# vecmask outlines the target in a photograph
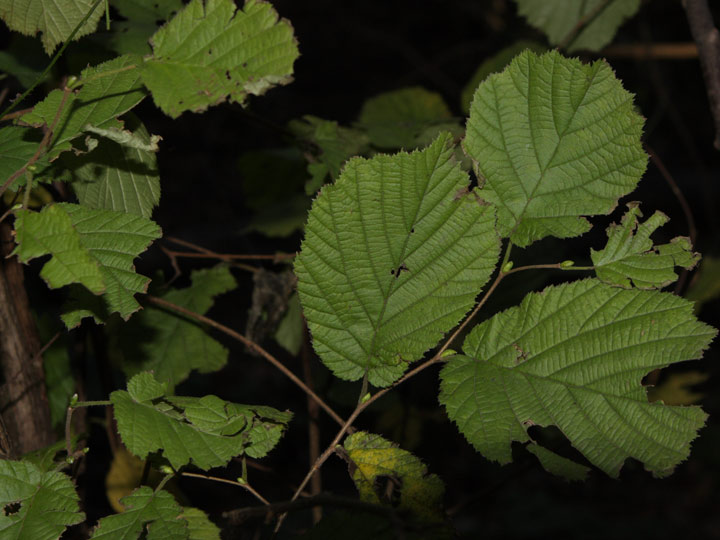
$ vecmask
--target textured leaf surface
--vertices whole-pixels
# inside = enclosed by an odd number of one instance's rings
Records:
[[[195,322],[175,313],[156,308],[151,305],[142,310],[130,323],[132,327],[123,341],[128,342],[123,367],[126,373],[134,374],[140,371],[153,371],[157,381],[168,383],[168,391],[172,392],[175,386],[187,378],[190,373],[194,369],[204,373],[219,370],[227,363],[228,350],[207,334],[205,329]],[[173,289],[162,295],[163,299],[197,313],[204,314],[211,308],[215,297],[236,288],[236,283],[228,268],[223,265],[216,268],[193,271],[191,275],[192,285],[182,289]],[[129,343],[132,334],[149,336],[147,340],[141,338],[137,343]],[[142,330],[138,333],[137,326]]]
[[[42,42],[46,53],[51,54],[58,44],[68,39],[71,33],[95,4],[95,0],[67,0],[57,1],[35,0],[0,0],[0,16],[11,29],[30,36],[35,36],[38,32],[42,32]],[[75,39],[93,32],[103,12],[102,2],[93,12],[76,34]]]
[[[360,495],[361,500],[377,504],[389,503],[380,498],[376,490],[377,484],[382,478],[394,479],[395,489],[399,490],[399,501],[396,508],[401,511],[406,511],[427,522],[443,521],[442,502],[444,487],[443,483],[437,475],[429,474],[424,464],[410,452],[400,449],[394,444],[377,435],[364,432],[356,432],[345,439],[344,447],[352,464],[352,476]]]
[[[530,425],[555,425],[588,460],[611,476],[617,476],[625,460],[631,457],[643,462],[646,468],[658,476],[666,475],[688,455],[691,442],[707,417],[699,407],[673,407],[649,402],[640,381],[648,372],[680,361],[699,358],[717,331],[697,321],[692,312],[692,304],[674,295],[655,291],[627,290],[589,279],[553,287],[527,296],[519,306],[498,314],[474,328],[463,345],[464,354],[452,358],[441,372],[441,402],[466,438],[487,458],[504,463],[511,461],[511,441],[530,441],[527,430]]]
[[[147,150],[127,147],[106,139],[101,139],[95,149],[88,153],[78,156],[66,154],[65,165],[69,170],[73,181],[73,188],[81,204],[90,208],[114,210],[127,213],[136,214],[149,218],[160,200],[160,180],[155,153]],[[148,145],[151,141],[150,135],[141,123],[133,134]]]
[[[563,238],[576,236],[590,229],[589,223],[579,216],[610,213],[618,198],[632,191],[645,170],[647,158],[641,147],[642,118],[633,111],[632,95],[624,90],[608,65],[602,60],[586,66],[578,60],[565,58],[555,51],[539,56],[527,51],[518,56],[504,72],[489,77],[477,89],[471,108],[464,145],[466,152],[475,161],[477,174],[485,183],[480,196],[498,206],[498,226],[500,233],[522,247],[549,235]]]
[[[171,494],[162,490],[155,492],[147,486],[141,486],[130,495],[122,499],[122,503],[125,507],[125,512],[108,516],[100,519],[98,526],[90,538],[94,540],[120,540],[140,538],[143,531],[147,531],[146,540],[188,539],[188,525],[186,520],[181,517],[182,509],[176,502]]]
[[[81,135],[86,125],[102,128],[122,128],[122,123],[116,118],[136,106],[146,96],[146,92],[140,80],[138,67],[143,63],[142,57],[135,55],[126,55],[83,70],[80,77],[84,82],[79,91],[69,93],[63,106],[48,152],[51,159],[72,147],[70,141]],[[63,90],[53,90],[44,100],[37,104],[33,110],[22,117],[22,121],[35,126],[52,125],[63,100]]]
[[[11,126],[0,129],[0,186],[14,173],[22,168],[31,158],[36,152],[42,137],[37,130],[29,128]],[[14,190],[26,183],[25,177],[21,176],[12,183],[10,188]]]
[[[299,55],[292,28],[286,20],[278,20],[278,15],[269,3],[247,0],[242,10],[237,10],[232,0],[193,0],[152,37],[153,58],[145,64],[142,74],[145,85],[149,88],[158,107],[174,119],[185,111],[198,112],[227,99],[243,104],[248,94],[261,95],[273,86],[290,83],[294,61]]]
[[[475,92],[479,84],[485,80],[490,74],[503,71],[515,56],[527,49],[537,53],[541,53],[547,50],[547,48],[533,41],[518,41],[512,45],[508,46],[481,63],[466,86],[463,89],[461,95],[461,107],[465,113],[469,113],[472,100]]]
[[[149,453],[161,450],[163,456],[169,460],[173,467],[178,468],[191,462],[203,470],[226,465],[232,457],[245,453],[251,457],[263,457],[276,444],[291,417],[291,413],[278,411],[269,407],[246,406],[228,402],[211,395],[196,398],[165,395],[165,385],[156,381],[150,373],[144,372],[133,377],[129,382],[127,391],[114,391],[109,398],[113,404],[119,432],[124,443],[131,452],[144,459]]]
[[[371,384],[388,386],[403,373],[409,363],[418,359],[462,318],[489,277],[497,260],[499,244],[494,228],[494,214],[491,207],[480,205],[472,193],[459,195],[467,191],[468,176],[452,161],[449,135],[443,135],[427,148],[410,154],[402,152],[394,156],[380,155],[368,160],[358,158],[350,160],[335,185],[324,187],[311,210],[301,251],[295,263],[299,294],[313,339],[315,349],[324,363],[340,378],[358,380],[367,371]]]
[[[452,117],[451,113],[440,94],[432,92],[420,87],[411,87],[381,94],[366,101],[358,118],[358,124],[366,130],[372,144],[382,148],[400,148],[411,149],[417,146],[417,139],[423,131],[434,124],[446,122]]]
[[[188,540],[220,540],[220,530],[209,518],[206,513],[199,509],[191,507],[184,507],[182,511],[182,517],[188,522]]]
[[[22,262],[50,253],[52,257],[43,267],[40,274],[52,289],[73,283],[79,283],[95,294],[103,294],[109,313],[117,312],[126,319],[140,307],[133,294],[145,292],[149,280],[134,271],[133,261],[152,241],[160,236],[160,229],[155,223],[140,216],[104,210],[95,210],[72,204],[63,203],[47,206],[40,212],[20,210],[16,214],[16,240],[18,245],[14,252]]]
[[[645,289],[654,288],[661,288],[677,280],[677,274],[673,271],[676,266],[692,269],[700,259],[700,255],[693,252],[689,237],[676,237],[667,244],[654,246],[650,236],[656,229],[669,221],[667,216],[657,211],[643,223],[637,222],[642,215],[636,203],[629,203],[627,211],[620,224],[613,224],[607,229],[608,243],[604,249],[597,251],[591,249],[591,256],[598,278],[605,282],[629,288],[632,284],[636,287]]]
[[[71,479],[64,474],[56,471],[44,472],[31,463],[24,461],[14,461],[0,460],[0,509],[7,505],[19,503],[19,509],[8,515],[0,510],[0,538],[18,540],[56,540],[68,526],[80,523],[85,520],[85,514],[79,511],[79,499]]]
[[[589,0],[581,2],[564,0],[516,0],[519,14],[526,17],[529,23],[546,34],[551,44],[558,45],[571,33],[581,20],[586,21],[582,29],[567,46],[569,52],[579,50],[599,50],[609,43],[622,23],[637,12],[640,6],[640,0]]]

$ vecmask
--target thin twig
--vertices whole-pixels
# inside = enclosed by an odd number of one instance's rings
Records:
[[[291,371],[278,360],[259,345],[241,334],[222,324],[207,317],[157,297],[148,295],[144,297],[150,302],[154,304],[180,313],[214,328],[239,341],[249,348],[255,351],[277,368],[298,386],[309,396],[313,399],[341,426],[346,423],[334,410]]]
[[[32,111],[34,109],[31,107],[29,108],[28,108],[13,112],[0,117],[0,122],[8,121],[25,115]]]
[[[557,47],[560,49],[567,49],[574,41],[583,29],[594,21],[604,10],[610,4],[611,0],[604,0],[597,5],[594,9],[579,19],[575,26],[571,30],[560,42]]]
[[[651,59],[664,60],[685,60],[698,58],[698,52],[697,45],[691,41],[686,43],[641,43],[619,44],[608,46],[600,52],[600,56],[614,58],[630,58],[640,60],[647,60]]]
[[[164,239],[189,248],[200,253],[173,252],[177,257],[194,258],[219,258],[225,260],[270,260],[274,262],[294,258],[297,254],[281,253],[277,253],[273,255],[257,254],[220,254],[191,242],[167,235]]]
[[[308,397],[307,400],[307,407],[309,420],[308,425],[308,438],[309,462],[311,466],[318,458],[320,454],[320,434],[318,422],[318,404]],[[305,322],[303,319],[303,341],[301,354],[303,367],[303,377],[305,382],[309,388],[313,389],[312,373],[310,358],[311,344],[310,346],[309,332]],[[313,476],[310,487],[310,492],[314,495],[320,494],[322,490],[322,476],[318,473]],[[322,509],[319,505],[312,508],[313,517],[313,521],[316,525],[322,518]]]
[[[246,482],[244,483],[224,478],[188,472],[179,472],[183,476],[202,479],[231,485],[243,488],[251,494],[265,505],[270,505],[270,502],[259,493]]]
[[[693,38],[698,48],[700,64],[707,89],[711,112],[714,119],[716,132],[714,142],[714,147],[720,151],[720,33],[714,25],[712,14],[706,0],[683,0],[683,4]]]

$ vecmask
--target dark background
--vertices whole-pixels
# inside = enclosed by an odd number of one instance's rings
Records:
[[[166,235],[179,237],[224,253],[268,253],[297,250],[301,234],[280,240],[241,232],[250,219],[237,162],[240,155],[251,150],[288,146],[286,123],[307,113],[351,125],[368,96],[414,84],[441,93],[456,116],[463,116],[459,104],[460,91],[481,62],[519,39],[546,40],[517,15],[514,2],[498,0],[383,1],[273,0],[278,13],[293,23],[301,52],[292,84],[251,100],[248,109],[224,104],[201,114],[186,113],[174,121],[162,115],[148,99],[135,110],[151,132],[163,136],[159,160],[163,196],[154,216]],[[437,369],[429,369],[381,400],[355,423],[359,428],[380,433],[421,458],[446,484],[445,506],[462,538],[542,538],[561,535],[576,538],[720,538],[720,416],[718,347],[708,350],[704,359],[674,368],[678,372],[694,369],[711,374],[710,379],[697,388],[710,419],[693,446],[691,457],[669,479],[655,479],[638,463],[628,462],[617,481],[594,470],[585,483],[567,483],[544,472],[531,455],[516,447],[516,463],[500,468],[475,452],[445,416],[437,401]],[[707,256],[720,256],[718,204],[720,153],[712,147],[714,129],[698,61],[609,57],[609,61],[627,89],[635,94],[638,109],[646,117],[645,140],[664,163],[690,204],[697,229],[696,249]],[[285,438],[263,463],[269,471],[251,470],[251,484],[272,501],[287,500],[308,468],[306,398],[272,367],[220,336],[232,352],[228,367],[220,373],[194,377],[178,391],[198,395],[210,392],[228,400],[269,405],[297,413]],[[687,42],[692,40],[680,1],[654,0],[644,3],[639,14],[622,27],[612,43]],[[687,220],[676,196],[651,161],[638,190],[624,200],[640,200],[646,217],[661,209],[672,221],[655,235],[658,243],[689,232]],[[602,247],[605,226],[619,218],[622,207],[612,216],[595,220],[594,232],[575,242],[545,241],[516,255],[519,259],[547,262],[586,257],[588,242],[597,249]],[[90,445],[93,449],[79,486],[86,490],[87,515],[94,520],[110,511],[104,499],[103,477],[109,461],[103,429],[95,429]],[[222,511],[257,502],[237,488],[186,480],[182,486],[189,500],[215,517]],[[242,331],[253,285],[248,275],[236,271],[240,290],[219,300],[210,316]],[[317,388],[344,417],[351,411],[359,386],[332,381],[320,362],[312,359]],[[517,303],[530,284],[536,290],[557,277],[550,274],[531,278],[506,279],[481,316]],[[325,490],[348,496],[355,494],[344,463],[333,457],[322,470]],[[154,246],[137,265],[146,276],[159,267],[172,272],[165,256]],[[703,305],[699,318],[717,327],[720,323],[718,300]],[[572,452],[552,430],[532,433],[563,451]],[[266,345],[297,373],[303,371],[299,361],[270,343]],[[337,428],[323,416],[320,423],[322,445],[329,443]],[[310,514],[298,514],[289,521],[288,530],[307,527]],[[232,533],[250,538],[255,526]],[[185,273],[203,264],[183,261]],[[716,22],[720,22],[720,5],[712,3]],[[693,281],[689,274],[682,291]],[[581,55],[587,61],[600,55]]]

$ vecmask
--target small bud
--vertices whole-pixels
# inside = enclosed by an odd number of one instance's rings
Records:
[[[370,392],[369,392],[365,394],[360,401],[362,403],[366,403],[371,397],[371,396]]]
[[[171,474],[174,472],[172,468],[168,465],[162,465],[159,467],[159,471],[164,474]]]
[[[246,485],[247,483],[247,481],[242,477],[237,477],[236,481],[240,484],[242,485]]]
[[[26,168],[27,171],[33,172],[37,171],[37,166],[33,164],[32,165],[28,165]]]
[[[510,271],[513,268],[514,264],[512,261],[509,261],[503,265],[502,269],[502,273],[506,273]]]
[[[74,408],[78,402],[79,400],[78,394],[76,393],[72,395],[69,406],[72,408]]]
[[[82,450],[83,453],[86,454],[89,452],[90,448],[88,447],[84,447]]]
[[[440,356],[441,358],[445,358],[453,356],[457,354],[457,353],[455,350],[451,349],[446,349]]]
[[[560,267],[563,268],[568,268],[574,266],[574,261],[570,260],[565,260],[560,263]]]

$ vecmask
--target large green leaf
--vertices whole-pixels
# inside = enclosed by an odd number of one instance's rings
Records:
[[[50,287],[56,288],[73,283],[81,284],[94,294],[103,294],[108,313],[117,312],[126,319],[140,307],[133,294],[145,292],[149,280],[134,271],[133,261],[152,241],[160,236],[160,228],[153,222],[140,216],[105,210],[95,210],[72,204],[62,203],[47,206],[40,212],[17,210],[15,223],[17,247],[13,253],[23,262],[48,254],[53,256],[43,267],[40,274]]]
[[[72,32],[96,3],[96,0],[61,0],[57,1],[35,0],[0,0],[0,16],[11,29],[30,36],[35,36],[38,32],[42,32],[42,42],[45,50],[49,55],[58,44],[68,39]],[[76,34],[75,39],[93,32],[103,12],[102,3],[100,3]]]
[[[444,489],[443,483],[437,475],[429,474],[424,464],[410,452],[400,449],[394,444],[377,435],[364,432],[356,432],[345,439],[344,446],[351,464],[351,474],[362,500],[377,504],[391,503],[379,494],[378,484],[383,477],[393,483],[394,487],[399,493],[387,497],[398,502],[394,505],[398,511],[407,512],[426,524],[443,522],[442,500]]]
[[[20,505],[10,513],[0,510],[0,535],[1,539],[24,540],[54,540],[60,537],[67,527],[85,521],[85,514],[79,511],[79,499],[71,479],[63,473],[54,471],[44,472],[33,464],[25,461],[14,461],[0,460],[0,509],[4,509],[9,505]]]
[[[188,522],[188,540],[221,540],[220,535],[220,530],[209,518],[206,513],[199,509],[191,507],[184,507],[182,511],[182,517]]]
[[[160,200],[160,181],[155,152],[141,148],[132,148],[102,137],[96,148],[89,153],[78,156],[65,153],[63,163],[68,169],[73,180],[73,188],[81,204],[90,208],[105,209],[140,215],[149,218]],[[151,137],[142,123],[134,119],[133,124],[135,128],[133,135],[140,141],[150,145]]]
[[[453,357],[441,372],[441,401],[466,438],[487,458],[504,463],[511,461],[511,441],[530,441],[527,429],[533,425],[555,425],[588,460],[611,476],[617,476],[625,460],[631,457],[640,461],[657,476],[664,476],[688,456],[691,442],[707,417],[699,407],[666,406],[658,402],[650,403],[640,381],[648,372],[680,361],[699,358],[717,331],[695,319],[690,302],[671,294],[654,291],[628,290],[604,284],[594,279],[585,279],[528,295],[519,306],[498,314],[474,328],[463,344],[464,355]]]
[[[131,320],[121,346],[125,353],[123,368],[129,374],[152,370],[157,380],[168,384],[168,390],[172,391],[175,386],[187,378],[191,371],[210,372],[219,370],[227,363],[228,350],[207,334],[206,329],[196,323],[176,313],[160,309],[151,305],[147,307]],[[218,266],[211,269],[193,271],[191,275],[192,285],[182,289],[173,289],[162,295],[163,299],[203,315],[212,307],[214,297],[236,288],[236,283],[227,266]],[[133,335],[148,336],[143,338],[133,340]]]
[[[127,391],[115,391],[110,396],[121,438],[129,451],[143,459],[150,453],[160,450],[175,469],[191,462],[203,470],[226,465],[233,456],[244,454],[253,457],[263,457],[277,443],[292,415],[288,412],[281,412],[269,407],[241,405],[225,401],[211,394],[200,398],[172,396],[166,396],[166,387],[154,379],[152,374],[143,371],[128,382]]]
[[[122,128],[122,123],[117,118],[138,104],[146,95],[146,90],[143,88],[138,67],[142,65],[143,59],[137,55],[124,55],[99,65],[83,70],[80,78],[83,83],[79,91],[69,92],[63,104],[63,90],[54,90],[30,112],[22,117],[22,121],[35,126],[52,125],[59,108],[63,105],[48,151],[49,157],[53,158],[62,152],[72,148],[71,141],[81,135],[88,125],[97,128]]]
[[[292,28],[287,21],[279,19],[270,3],[247,0],[243,9],[237,11],[233,0],[193,0],[152,37],[153,56],[144,66],[142,75],[145,85],[149,88],[158,107],[173,118],[185,111],[198,112],[228,99],[243,104],[248,94],[261,95],[273,86],[290,83],[294,61],[299,55]]]
[[[692,246],[688,237],[675,237],[670,243],[654,246],[650,236],[656,229],[666,223],[670,219],[661,212],[656,212],[641,225],[637,220],[642,216],[637,203],[629,203],[627,211],[620,224],[613,224],[607,229],[608,241],[606,247],[598,251],[591,249],[591,256],[598,278],[608,283],[615,284],[628,288],[631,281],[636,288],[661,288],[675,281],[678,276],[673,270],[677,266],[689,269],[695,266],[700,259],[700,255],[692,252]]]
[[[475,162],[476,171],[483,186],[480,196],[498,206],[498,230],[517,245],[525,246],[546,236],[570,237],[585,233],[591,226],[582,216],[609,213],[615,206],[618,198],[632,191],[645,170],[647,158],[641,147],[642,118],[633,110],[632,95],[624,90],[604,60],[585,66],[579,60],[564,58],[556,50],[540,56],[526,50],[518,56],[505,71],[487,78],[477,89],[471,108],[464,145],[467,153]]]
[[[358,158],[350,160],[335,184],[322,189],[311,210],[301,251],[295,265],[300,297],[316,350],[323,362],[339,377],[354,381],[367,373],[371,384],[388,386],[404,372],[410,362],[417,360],[466,314],[497,263],[499,244],[494,228],[495,217],[492,207],[483,205],[468,188],[468,177],[453,160],[449,134],[444,134],[424,150],[391,156],[379,155],[369,160]]]
[[[640,0],[586,0],[581,2],[574,0],[516,0],[519,14],[526,17],[530,24],[546,33],[551,44],[557,45],[570,36],[570,42],[566,45],[569,52],[586,49],[595,51],[601,49],[611,41],[620,25],[628,18],[634,15],[640,7]],[[583,27],[573,38],[571,34],[582,20]]]
[[[126,507],[124,512],[102,518],[90,539],[94,540],[124,540],[140,538],[144,531],[146,535],[142,537],[148,540],[183,539],[189,539],[188,523],[182,516],[183,509],[179,506],[171,494],[164,490],[154,491],[149,487],[142,486],[120,501]]]

